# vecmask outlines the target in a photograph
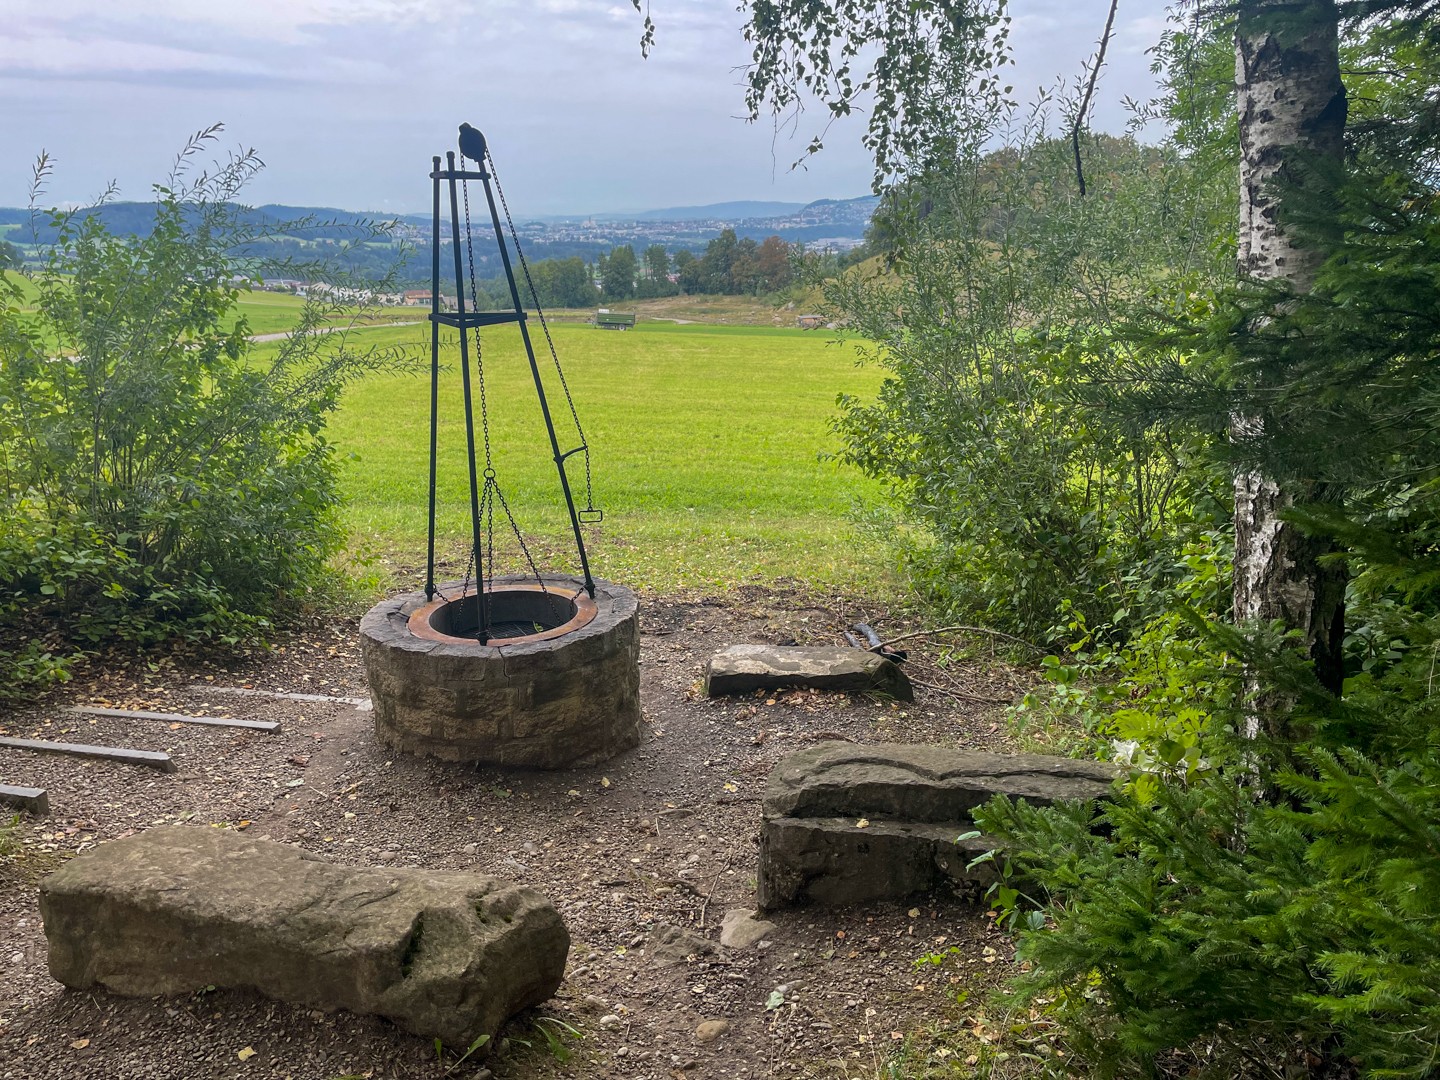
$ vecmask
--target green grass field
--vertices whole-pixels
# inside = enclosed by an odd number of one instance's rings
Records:
[[[839,391],[871,395],[879,385],[879,372],[855,367],[852,348],[788,329],[645,324],[621,334],[570,324],[551,328],[591,448],[595,502],[606,513],[603,523],[585,529],[595,575],[649,588],[722,587],[740,582],[792,577],[822,588],[875,577],[877,553],[853,534],[847,516],[854,499],[875,496],[876,487],[853,471],[821,458],[837,446],[827,427]],[[350,389],[329,433],[342,459],[347,521],[359,548],[384,554],[411,574],[424,561],[428,455],[429,379],[419,375],[374,377]],[[575,568],[556,474],[517,328],[489,329],[483,343],[496,481],[544,566],[562,571]],[[438,502],[442,553],[464,552],[469,524],[458,350],[451,335],[442,378]],[[563,453],[579,443],[538,325],[534,337]],[[417,355],[428,355],[428,333],[424,326],[365,330],[354,341],[412,345]],[[568,464],[578,503],[584,504],[584,463],[578,454]]]
[[[305,304],[305,299],[294,295],[261,291],[244,290],[240,293],[237,305],[238,313],[246,318],[252,335],[264,335],[288,331],[294,327]],[[329,318],[327,322],[334,325],[421,321],[427,317],[429,311],[418,308],[376,308]]]

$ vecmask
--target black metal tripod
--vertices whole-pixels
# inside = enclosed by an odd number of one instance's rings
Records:
[[[461,127],[459,169],[454,151],[446,154],[444,170],[439,155],[432,159],[433,208],[432,212],[431,381],[428,549],[425,593],[428,601],[435,597],[436,480],[439,395],[440,326],[458,329],[469,482],[472,549],[470,559],[475,568],[479,627],[477,637],[482,644],[489,640],[490,623],[486,592],[488,555],[490,580],[494,577],[493,530],[495,507],[501,508],[537,581],[541,579],[499,486],[491,458],[487,399],[479,330],[485,326],[518,322],[572,528],[586,592],[593,598],[595,593],[580,523],[602,520],[603,514],[593,507],[588,447],[525,259],[483,136],[468,124]],[[495,200],[498,190],[511,237],[579,437],[579,446],[561,451]],[[514,310],[479,312],[471,234],[468,181],[482,181],[494,233]],[[441,218],[442,184],[447,185],[457,309],[452,313],[441,311]],[[585,464],[586,509],[577,511],[567,472],[567,459],[582,453]],[[476,459],[474,391],[479,397],[484,467]],[[473,333],[476,377],[472,388],[470,338]],[[465,168],[466,157],[475,159],[475,169]],[[485,524],[487,545],[482,547],[482,519]],[[460,205],[462,195],[464,206],[463,238]],[[467,277],[470,289],[470,305],[466,300]]]

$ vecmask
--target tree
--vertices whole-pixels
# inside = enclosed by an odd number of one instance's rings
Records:
[[[1238,137],[1241,146],[1238,263],[1240,274],[1263,284],[1281,283],[1293,295],[1308,292],[1326,252],[1305,244],[1283,224],[1282,201],[1287,187],[1292,195],[1330,164],[1343,162],[1346,95],[1339,68],[1338,15],[1336,0],[1241,0],[1236,27]],[[1235,536],[1234,615],[1239,622],[1266,623],[1275,620],[1300,632],[1322,683],[1338,695],[1343,680],[1344,574],[1335,566],[1321,565],[1330,545],[1282,517],[1291,506],[1330,499],[1328,492],[1298,485],[1283,488],[1259,468],[1240,469],[1235,477]],[[1231,437],[1239,444],[1263,435],[1266,421],[1262,415],[1245,409],[1232,416]],[[1284,701],[1265,705],[1251,722],[1283,735]],[[1265,392],[1265,385],[1241,388]]]
[[[695,295],[704,291],[703,263],[689,250],[683,249],[674,254],[674,265],[680,290],[687,295]]]
[[[726,227],[707,244],[705,252],[700,261],[700,291],[709,294],[725,294],[732,291],[732,268],[738,243],[736,234],[732,228]]]
[[[603,263],[601,273],[601,288],[606,300],[622,300],[634,297],[637,262],[633,248],[629,245],[616,246]]]
[[[660,284],[668,284],[670,269],[670,259],[664,246],[656,244],[648,247],[644,254],[644,262],[646,275],[653,282]]]
[[[757,295],[760,290],[762,282],[757,256],[759,246],[753,238],[745,237],[737,243],[732,259],[730,278],[730,293]]]
[[[598,298],[598,292],[591,276],[590,269],[580,257],[576,256],[567,259],[538,261],[530,266],[539,301],[543,306],[570,307],[592,307]]]
[[[793,276],[790,258],[790,247],[780,236],[772,235],[761,243],[755,255],[757,270],[764,289],[769,292],[777,292],[785,288],[791,283]]]

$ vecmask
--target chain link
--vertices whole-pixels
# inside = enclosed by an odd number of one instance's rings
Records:
[[[484,483],[479,500],[479,510],[485,523],[485,542],[483,552],[472,543],[461,596],[468,592],[472,571],[477,572],[477,592],[487,580],[493,583],[496,569],[495,544],[495,505],[498,501],[528,567],[544,593],[548,595],[548,589],[499,485],[493,462],[488,415],[488,396],[485,378],[480,327],[472,327],[485,464]],[[466,252],[472,314],[479,311],[468,180],[462,180]],[[488,639],[490,626],[481,627]],[[460,160],[463,168],[466,157],[462,154]],[[476,162],[482,169],[487,162]],[[588,454],[587,450],[587,478],[588,482]],[[573,401],[570,408],[574,416]],[[555,355],[552,343],[550,352]]]

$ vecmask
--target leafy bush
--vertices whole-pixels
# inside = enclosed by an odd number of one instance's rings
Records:
[[[916,589],[945,615],[973,619],[1034,639],[1065,640],[1066,599],[1091,627],[1123,634],[1156,610],[1137,607],[1173,577],[1178,544],[1188,529],[1205,526],[1228,509],[1208,492],[1213,476],[1187,468],[1193,448],[1152,423],[1128,423],[1080,398],[1074,391],[1078,369],[1113,366],[1128,346],[1103,329],[1153,290],[1153,279],[1212,272],[1210,262],[1197,271],[1189,208],[1211,192],[1182,160],[1126,139],[1096,138],[1089,195],[1075,194],[1068,142],[1047,137],[1039,119],[999,151],[976,145],[942,175],[928,176],[891,196],[881,218],[885,235],[903,238],[885,271],[841,274],[827,289],[827,298],[871,346],[869,357],[889,374],[875,402],[843,398],[837,428],[846,443],[842,457],[888,484],[911,528],[897,533]]]
[[[216,133],[199,134],[181,155],[169,185],[157,188],[154,229],[143,237],[110,235],[98,217],[74,210],[49,214],[56,238],[33,281],[36,297],[28,311],[12,282],[0,322],[0,615],[13,632],[0,645],[10,684],[54,678],[67,654],[115,640],[144,645],[175,636],[233,642],[260,633],[327,582],[326,560],[340,545],[333,452],[324,437],[324,422],[348,379],[399,358],[387,352],[356,352],[344,336],[323,331],[341,312],[335,303],[315,301],[305,309],[295,333],[262,359],[250,346],[246,323],[236,306],[240,287],[261,271],[245,259],[245,243],[259,234],[230,200],[260,164],[250,153],[184,184],[191,160]],[[43,157],[37,172],[37,193],[49,170]]]

